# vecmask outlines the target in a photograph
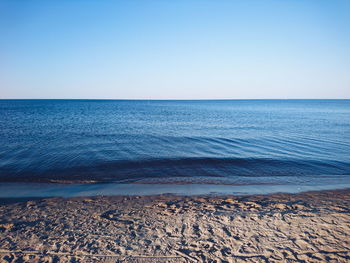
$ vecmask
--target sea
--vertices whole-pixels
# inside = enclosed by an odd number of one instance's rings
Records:
[[[6,197],[119,195],[178,194],[190,195],[197,194],[260,194],[350,188],[350,100],[0,100],[0,197]]]

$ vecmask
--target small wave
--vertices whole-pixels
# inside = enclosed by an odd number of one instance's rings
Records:
[[[216,177],[229,178],[235,176],[258,177],[271,176],[275,177],[282,176],[297,176],[310,175],[314,176],[327,174],[338,175],[345,175],[350,174],[350,164],[345,162],[324,160],[275,159],[259,158],[173,158],[151,159],[127,160],[104,162],[92,162],[83,166],[75,166],[56,169],[49,168],[37,170],[34,168],[22,170],[0,167],[0,181],[7,182],[24,181],[51,182],[130,182],[142,179],[159,178],[168,178],[175,177],[179,178]]]

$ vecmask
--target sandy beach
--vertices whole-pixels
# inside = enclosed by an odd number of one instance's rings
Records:
[[[25,200],[2,199],[0,209],[0,262],[350,262],[350,190],[332,191],[310,192],[298,194],[275,194],[267,196],[227,196],[223,197],[205,196],[180,196],[168,195],[146,196],[109,196],[70,198],[56,198]]]

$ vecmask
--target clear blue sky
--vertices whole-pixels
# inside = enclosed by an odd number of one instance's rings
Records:
[[[171,0],[143,1],[129,0],[122,1],[84,0],[30,1],[0,0],[0,98],[97,98],[120,99],[233,99],[266,98],[350,98],[350,1],[323,0],[300,0],[260,1],[240,0]]]

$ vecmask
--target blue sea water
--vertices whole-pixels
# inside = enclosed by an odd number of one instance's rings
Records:
[[[246,187],[253,186],[263,192],[272,185],[276,191],[284,191],[290,186],[301,188],[307,186],[308,190],[350,186],[350,100],[242,100],[200,101],[65,100],[0,100],[0,174],[1,190],[11,185],[40,183],[46,187],[48,183],[79,183],[80,191],[85,191],[80,187],[91,187],[91,182],[123,185],[127,188],[136,184],[143,185],[129,188],[136,194],[149,185],[168,192],[182,185],[192,184],[203,190],[200,193],[216,191],[224,186],[226,191],[244,189],[249,192]]]

